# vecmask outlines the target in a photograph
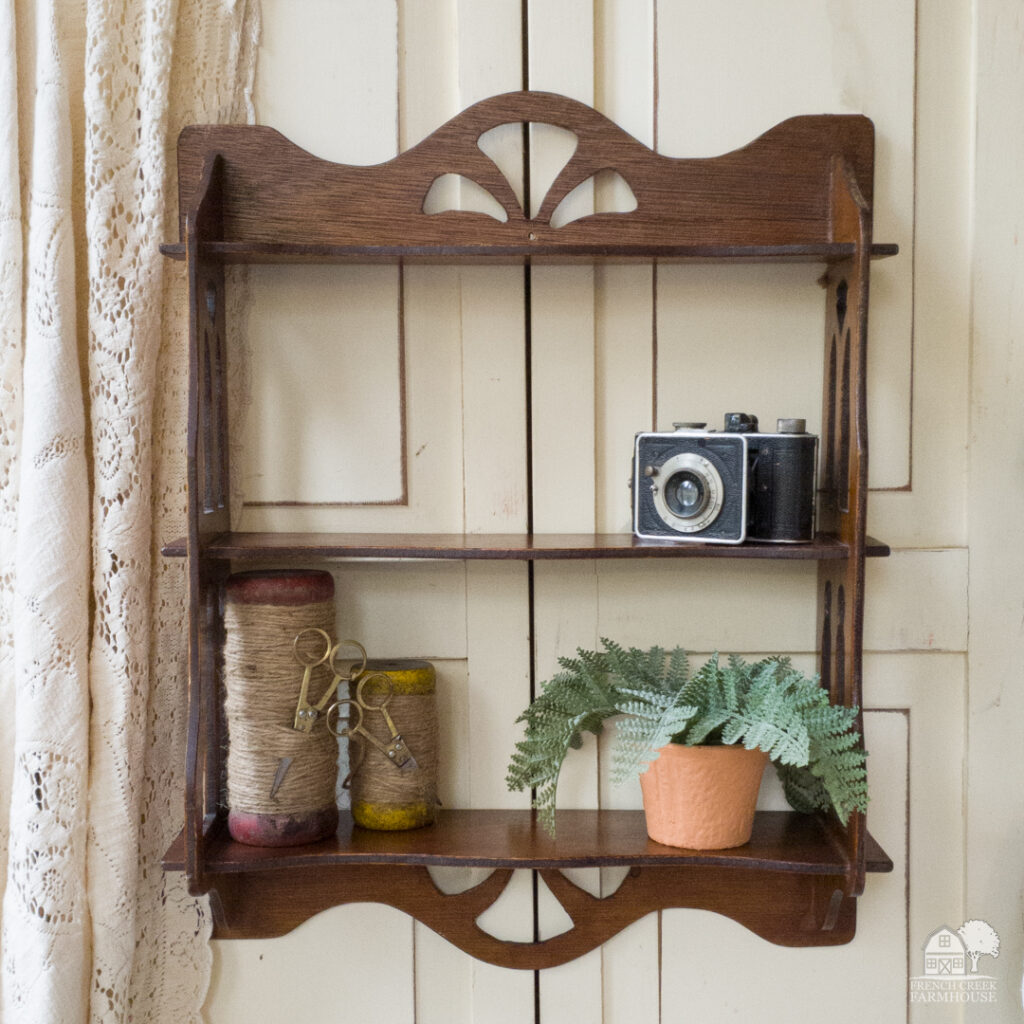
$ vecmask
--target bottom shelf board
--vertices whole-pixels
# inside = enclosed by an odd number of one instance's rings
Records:
[[[343,811],[336,835],[314,844],[285,848],[252,847],[231,840],[222,822],[215,825],[204,841],[203,867],[207,875],[260,872],[335,865],[415,865],[537,869],[615,866],[703,866],[827,875],[842,874],[847,862],[834,834],[821,818],[790,811],[758,811],[749,844],[721,851],[695,851],[661,845],[647,838],[642,810],[559,810],[556,815],[556,839],[551,839],[532,810],[441,810],[433,826],[405,832],[368,831],[353,824],[350,814]],[[865,846],[868,872],[891,872],[893,863],[869,834]],[[166,870],[186,869],[184,836],[180,834],[163,859]]]

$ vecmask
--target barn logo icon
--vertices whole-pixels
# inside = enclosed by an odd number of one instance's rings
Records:
[[[998,958],[1000,942],[998,934],[992,926],[980,919],[970,919],[954,930],[946,926],[938,928],[926,939],[923,949],[923,974],[910,979],[910,1002],[957,1003],[994,1002],[996,997],[996,978],[979,971],[979,963],[982,957]]]

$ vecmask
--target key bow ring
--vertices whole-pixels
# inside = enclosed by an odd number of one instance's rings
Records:
[[[396,726],[387,706],[393,697],[394,689],[392,681],[385,673],[376,672],[358,680],[355,697],[338,700],[326,710],[326,727],[339,738],[346,737],[355,745],[358,752],[350,763],[348,775],[343,783],[343,788],[349,788],[352,777],[362,763],[365,756],[367,743],[373,745],[399,770],[404,772],[418,769],[419,765]],[[390,742],[384,742],[372,734],[364,725],[364,716],[370,713],[377,713],[382,716],[390,736]],[[385,692],[378,702],[372,702],[365,693],[366,685],[376,680],[382,681]],[[348,704],[349,710],[346,727],[338,729],[341,719],[341,708]]]
[[[346,638],[334,644],[328,632],[316,627],[306,627],[293,640],[293,651],[296,661],[305,668],[292,726],[293,730],[309,733],[337,690],[341,681],[352,682],[359,678],[365,670],[367,659],[367,652],[359,642]],[[326,665],[332,676],[331,682],[315,704],[309,701],[309,690],[313,670],[320,665]],[[360,654],[360,660],[346,672],[339,671],[336,662],[338,651],[346,648],[356,648]],[[319,644],[310,652],[303,644],[303,638],[308,635],[318,636],[324,643],[323,654],[316,654]]]

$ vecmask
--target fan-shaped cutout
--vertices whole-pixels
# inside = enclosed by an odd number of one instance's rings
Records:
[[[428,865],[427,869],[434,884],[440,892],[446,895],[457,895],[472,889],[480,884],[493,873],[492,869],[486,868],[440,866]]]
[[[619,172],[611,169],[604,169],[586,179],[564,197],[553,212],[550,223],[553,228],[560,228],[595,213],[614,213],[629,214],[638,208],[638,202],[632,188]]]
[[[498,125],[481,134],[478,140],[479,149],[494,163],[510,185],[521,208],[523,207],[524,185],[524,144],[523,125],[518,122]]]
[[[573,132],[550,124],[534,123],[530,125],[530,218],[536,217],[548,192],[560,173],[573,156],[578,145],[578,136]]]
[[[533,923],[532,906],[533,896],[531,871],[516,870],[508,885],[499,898],[476,919],[476,924],[486,933],[500,939],[517,942],[533,942]]]
[[[603,900],[615,895],[630,873],[631,868],[627,866],[601,868],[601,887],[600,896]]]
[[[577,133],[551,124],[530,122],[525,125],[521,122],[512,122],[497,126],[480,135],[478,142],[479,148],[491,159],[508,181],[522,208],[523,206],[527,131],[529,139],[530,167],[530,208],[528,216],[532,219],[539,210],[548,191],[558,175],[575,153],[578,143]]]
[[[538,915],[542,923],[542,939],[550,939],[572,930],[574,926],[573,920],[542,878],[538,882]],[[598,873],[597,869],[584,869],[596,877]]]
[[[508,221],[508,213],[501,204],[492,194],[470,179],[455,173],[446,173],[434,179],[423,200],[422,209],[423,214],[432,215],[451,211],[481,213],[503,223]]]

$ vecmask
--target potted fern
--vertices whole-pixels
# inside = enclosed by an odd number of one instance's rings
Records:
[[[770,658],[751,664],[733,655],[723,665],[716,653],[693,674],[685,650],[627,648],[602,639],[603,651],[578,650],[576,658],[560,658],[561,671],[543,685],[541,694],[516,721],[526,722],[525,737],[516,745],[506,777],[510,790],[534,789],[534,804],[545,827],[554,836],[556,787],[563,762],[570,749],[581,746],[583,732],[600,733],[607,719],[618,717],[612,763],[612,781],[621,783],[639,770],[649,835],[658,842],[695,849],[716,849],[745,844],[750,838],[759,784],[768,760],[774,764],[790,804],[799,811],[833,810],[844,825],[853,811],[867,809],[865,755],[857,726],[857,709],[833,705],[817,679],[803,675],[785,658]],[[725,794],[742,781],[746,789],[739,823],[724,820]],[[692,809],[705,814],[695,825],[687,819]],[[690,759],[699,761],[695,776],[687,774]],[[722,772],[729,778],[724,790],[716,788]]]

